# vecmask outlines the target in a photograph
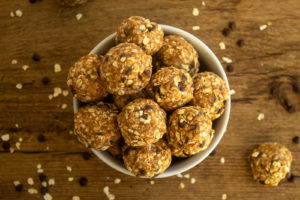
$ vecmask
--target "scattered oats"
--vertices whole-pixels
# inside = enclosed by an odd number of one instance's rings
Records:
[[[267,27],[267,25],[265,23],[263,26],[262,24],[259,28],[260,31],[262,31],[266,29]]]
[[[48,181],[48,184],[51,185],[55,185],[55,179],[54,178],[50,178]]]
[[[36,169],[41,169],[42,167],[40,163],[39,164],[38,163],[36,167],[38,168]]]
[[[18,83],[17,85],[16,83],[16,88],[18,89],[22,89],[23,86],[22,83]]]
[[[57,97],[58,96],[62,93],[62,89],[58,87],[55,87],[54,90],[53,97]]]
[[[230,95],[234,95],[236,93],[234,89],[231,89],[230,91]]]
[[[16,142],[16,144],[15,144],[17,149],[19,150],[21,145],[21,143],[20,142]]]
[[[15,127],[18,128],[20,126],[17,124],[15,124]]]
[[[17,59],[13,59],[11,62],[11,64],[18,64],[18,60]]]
[[[70,129],[69,134],[71,134],[72,136],[73,132],[72,129],[71,131]]]
[[[42,169],[37,169],[37,173],[43,173],[45,171]]]
[[[23,138],[21,136],[18,140],[19,142],[23,142]]]
[[[180,172],[178,175],[177,173],[177,177],[182,178],[183,178],[183,176]]]
[[[11,10],[10,15],[11,17],[15,17],[13,10],[12,12]]]
[[[118,178],[117,177],[114,181],[115,184],[119,184],[121,181],[122,180]]]
[[[43,187],[47,187],[47,183],[48,182],[44,181],[41,183]]]
[[[62,96],[68,96],[69,92],[68,90],[63,90],[62,94],[64,95]]]
[[[202,1],[202,6],[206,6],[206,5],[205,1]]]
[[[51,195],[48,193],[47,193],[43,196],[44,200],[52,200],[53,199]]]
[[[225,50],[226,48],[226,46],[224,42],[220,42],[219,45],[219,46],[221,50]]]
[[[50,99],[48,100],[52,100],[53,98],[53,94],[49,94],[48,98]]]
[[[14,151],[15,149],[11,147],[10,149],[10,153],[14,153]]]
[[[111,179],[109,178],[111,177],[106,177],[107,180]]]
[[[29,188],[28,191],[29,194],[38,194],[38,191],[34,188]]]
[[[74,196],[73,195],[72,200],[80,200],[80,197],[78,196]]]
[[[150,180],[150,184],[152,185],[155,184],[154,180]]]
[[[227,198],[227,194],[222,194],[222,200],[226,200]]]
[[[223,164],[225,163],[225,158],[223,157],[220,158],[220,163]]]
[[[61,108],[64,109],[68,108],[67,107],[67,104],[62,104]]]
[[[28,65],[23,65],[22,68],[25,72],[29,67]]]
[[[5,134],[1,136],[2,141],[9,141],[10,137],[10,135],[9,134]]]
[[[34,183],[33,179],[31,177],[27,179],[27,182],[29,185],[33,185]]]
[[[16,16],[21,17],[22,17],[23,13],[22,11],[18,9],[18,10],[15,11]]]
[[[272,24],[271,20],[270,22],[269,20],[267,23],[268,26],[271,26]]]
[[[198,16],[199,15],[199,11],[198,8],[193,8],[192,14],[194,15],[192,16]]]
[[[228,64],[233,62],[232,61],[230,58],[226,57],[222,57],[222,60],[226,63]]]
[[[74,177],[68,177],[68,181],[71,182],[74,180]]]
[[[259,121],[264,119],[264,113],[259,113],[258,118],[257,116],[257,120],[259,120]]]
[[[190,181],[191,184],[195,184],[196,180],[195,178],[191,178]]]
[[[83,16],[83,14],[82,13],[78,13],[77,15],[76,13],[76,19],[79,21]]]
[[[261,64],[262,68],[264,65],[262,62]]]
[[[20,184],[20,181],[13,181],[14,186],[16,186]]]
[[[72,170],[73,169],[69,166],[66,166],[66,168],[70,173]]]
[[[61,72],[61,65],[59,64],[55,64],[54,67],[54,72],[56,73]]]
[[[185,187],[184,183],[182,182],[181,181],[178,185],[178,189],[184,189]]]
[[[114,200],[115,199],[115,195],[111,194],[109,191],[109,186],[105,186],[103,189],[104,194],[106,194],[107,198],[110,200]]]
[[[190,174],[186,174],[182,177],[189,179],[190,178]]]
[[[200,30],[200,26],[194,26],[191,28],[195,31]]]

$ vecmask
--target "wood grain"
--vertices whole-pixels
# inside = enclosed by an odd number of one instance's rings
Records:
[[[170,199],[174,200],[189,199],[220,199],[223,193],[227,194],[228,199],[247,200],[265,199],[280,200],[293,200],[300,199],[300,145],[292,144],[292,138],[300,133],[300,96],[291,91],[291,83],[295,82],[300,83],[300,5],[298,0],[279,1],[225,0],[206,1],[206,7],[201,6],[201,1],[192,0],[170,1],[172,0],[133,1],[105,1],[91,0],[85,6],[74,8],[62,7],[53,0],[43,1],[31,5],[28,0],[0,1],[0,134],[10,133],[12,146],[20,137],[24,138],[20,149],[11,154],[1,149],[0,154],[0,199],[42,199],[42,195],[31,195],[26,191],[29,187],[26,181],[29,176],[35,180],[34,188],[40,189],[36,167],[38,163],[42,164],[46,176],[55,178],[56,184],[48,189],[54,199],[72,199],[72,195],[79,195],[82,200],[106,199],[103,190],[103,186],[110,185],[110,191],[116,195],[116,199],[133,200]],[[60,96],[49,101],[48,96],[56,86],[67,90],[66,79],[68,69],[79,57],[88,53],[95,45],[109,34],[115,31],[121,20],[132,15],[141,15],[159,23],[172,25],[192,33],[208,45],[218,57],[227,56],[233,60],[234,72],[228,74],[230,85],[236,92],[233,97],[230,121],[226,134],[216,149],[216,156],[211,156],[187,173],[196,178],[196,184],[190,184],[189,180],[176,177],[155,180],[155,185],[150,185],[148,180],[129,177],[117,172],[106,165],[94,156],[86,162],[80,154],[86,150],[69,132],[73,126],[72,100],[70,95],[66,97]],[[275,188],[266,187],[252,180],[246,157],[257,144],[270,141],[277,141],[287,146],[292,152],[294,159],[292,167],[293,174],[297,176],[292,184],[286,182]],[[290,97],[298,110],[293,113],[287,112],[277,99],[270,96],[270,88],[281,82],[281,98]],[[227,25],[229,21],[235,21],[238,29],[231,33],[229,37],[224,37],[221,32]],[[21,181],[24,186],[24,191],[17,194],[12,183],[15,179]],[[89,181],[86,187],[79,186],[78,179],[85,175]],[[23,16],[11,18],[10,11],[23,10]],[[53,66],[56,62],[62,64],[62,72],[54,73]],[[31,56],[36,52],[41,56],[41,62],[33,62]],[[259,31],[259,26],[269,21],[273,23],[263,31]],[[196,17],[192,15],[192,7],[199,7],[200,15]],[[48,85],[43,85],[41,79],[46,76],[52,80]],[[37,137],[40,133],[46,136],[46,142],[38,142]],[[236,45],[238,39],[244,39],[246,45],[241,48]],[[222,40],[227,46],[227,50],[220,50],[218,44]],[[180,181],[184,182],[186,187],[182,190],[176,189]],[[256,120],[259,113],[265,113],[265,119],[261,121]],[[74,16],[78,13],[83,13],[83,18],[78,22]],[[116,186],[113,182],[114,178],[121,178],[122,182]],[[16,83],[24,83],[21,90],[16,89]],[[220,157],[225,157],[226,161],[224,165],[220,165]],[[201,27],[199,31],[192,31],[194,24]],[[21,67],[26,64],[31,67],[24,72]],[[18,59],[18,64],[12,66],[11,59]],[[62,109],[57,105],[68,104],[67,109]],[[66,170],[67,164],[73,168],[72,173]],[[71,176],[75,178],[72,183],[66,179]]]

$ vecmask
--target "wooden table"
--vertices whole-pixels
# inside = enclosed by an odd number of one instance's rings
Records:
[[[84,6],[76,8],[62,7],[53,0],[42,1],[32,4],[27,0],[0,1],[0,135],[10,133],[10,145],[15,149],[14,154],[0,148],[0,199],[42,199],[41,194],[30,194],[26,191],[31,187],[40,189],[36,165],[40,163],[47,177],[55,179],[55,185],[49,187],[49,193],[56,199],[72,199],[72,195],[78,195],[82,200],[107,199],[103,192],[103,187],[107,185],[118,200],[165,199],[173,200],[198,199],[205,200],[222,199],[222,194],[227,194],[227,199],[248,199],[293,200],[300,199],[300,145],[292,142],[293,137],[300,134],[300,97],[290,89],[293,82],[300,83],[300,4],[298,0],[281,1],[277,0],[268,1],[238,0],[206,0],[206,6],[202,6],[202,1],[190,0],[179,1],[163,0],[141,1],[137,0],[127,1],[116,0],[112,1],[103,1],[91,0]],[[210,47],[220,59],[225,56],[233,60],[234,72],[227,73],[231,87],[237,93],[232,96],[232,109],[229,126],[225,135],[216,150],[216,155],[209,157],[199,165],[185,173],[197,179],[195,184],[191,184],[189,179],[174,177],[163,179],[155,179],[155,185],[149,184],[149,180],[129,177],[115,171],[93,156],[88,160],[82,159],[82,152],[88,151],[69,132],[73,127],[72,97],[61,95],[49,101],[48,97],[56,86],[66,91],[66,78],[69,67],[80,57],[88,53],[95,45],[109,34],[115,31],[121,20],[132,15],[141,15],[159,23],[172,25],[193,33]],[[246,157],[256,145],[269,141],[282,143],[291,150],[294,158],[292,169],[295,178],[293,182],[285,182],[274,188],[264,186],[253,180]],[[229,21],[235,21],[238,28],[227,37],[222,36],[222,29],[227,27]],[[296,108],[296,112],[287,112],[282,102],[282,98],[290,98]],[[280,101],[270,95],[271,86],[281,83],[280,92]],[[16,192],[12,183],[18,179],[24,186],[23,192]],[[88,185],[82,188],[77,181],[83,176],[88,178]],[[10,17],[10,12],[19,9],[24,13],[22,17]],[[55,74],[53,65],[58,63],[62,66],[62,71]],[[200,15],[196,17],[191,14],[194,7],[200,8]],[[42,59],[38,62],[33,61],[31,57],[36,52]],[[235,43],[240,39],[245,39],[245,46],[241,48]],[[259,27],[269,22],[273,23],[261,32]],[[23,140],[19,151],[15,146],[21,136]],[[218,45],[222,40],[226,45],[226,50],[221,50]],[[35,182],[32,187],[26,183],[30,176]],[[177,187],[182,180],[186,187],[180,191]],[[76,13],[83,13],[82,20],[76,21]],[[264,113],[265,119],[258,121],[257,117],[259,113]],[[39,142],[37,138],[41,134],[45,136],[45,142]],[[51,82],[45,85],[41,80],[47,76]],[[195,31],[191,30],[194,25],[199,25],[201,30]],[[115,177],[123,181],[119,184],[114,184]],[[16,89],[17,83],[22,83],[23,89]],[[220,157],[225,157],[225,164],[220,164]],[[11,64],[12,59],[17,59],[18,64]],[[30,69],[23,70],[22,65],[28,65]],[[72,172],[66,171],[66,166],[71,166]],[[75,177],[73,182],[68,182],[68,177]],[[67,105],[66,109],[61,108],[63,104]]]

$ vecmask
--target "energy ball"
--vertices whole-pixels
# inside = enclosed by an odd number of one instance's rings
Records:
[[[164,140],[162,139],[155,143],[147,146],[139,147],[135,147],[127,146],[124,151],[123,158],[126,168],[136,176],[141,177],[150,178],[154,176],[162,173],[170,166],[172,157],[171,155],[171,151]]]
[[[117,45],[119,43],[125,42],[134,43],[142,48],[146,53],[151,55],[157,52],[161,47],[163,43],[164,32],[163,31],[161,27],[156,23],[142,17],[138,16],[133,16],[129,18],[124,20],[118,28],[117,32],[116,41]]]
[[[159,107],[159,105],[150,99],[136,99],[125,106],[122,111],[118,116],[118,123],[121,133],[124,138],[126,143],[131,146],[144,146],[149,145],[158,141],[165,134],[167,130],[166,123],[166,114],[164,110]]]
[[[132,95],[113,95],[114,104],[120,109],[121,109],[127,105],[129,103],[135,99],[140,98],[148,98],[148,95],[145,90],[142,90],[142,91]]]
[[[194,93],[194,97],[192,101],[192,105],[199,106],[204,112],[208,113],[212,120],[218,118],[223,114],[224,110],[224,102],[228,100],[229,96],[229,91],[227,87],[226,82],[220,77],[214,73],[212,72],[202,72],[204,73],[199,73],[193,78],[194,86],[195,86]]]
[[[212,128],[212,122],[210,118],[207,114],[203,112],[197,107],[192,106],[183,107],[178,109],[172,113],[169,120],[167,136],[168,143],[171,149],[173,155],[179,157],[187,157],[195,154],[206,149],[210,144],[214,134],[214,130]]]
[[[63,5],[71,6],[72,7],[84,4],[89,0],[56,0],[59,2]]]
[[[100,68],[100,73],[101,77],[106,88],[109,93],[117,95],[127,95],[137,93],[143,89],[148,83],[151,77],[152,71],[152,57],[144,52],[141,48],[136,45],[132,43],[122,43],[114,47],[109,50],[104,57],[102,64]]]
[[[190,73],[191,76],[193,76],[198,72],[200,64],[198,58],[198,54],[192,45],[189,43],[183,38],[179,36],[171,35],[164,37],[163,47],[162,45],[161,49],[156,53],[154,60],[155,60],[154,64],[155,68],[168,67],[172,66],[181,69],[183,69]]]
[[[164,67],[159,70],[153,75],[151,80],[146,89],[149,95],[154,98],[159,105],[166,110],[170,111],[182,106],[192,100],[193,96],[193,91],[194,91],[192,78],[189,73],[184,70],[173,67]]]
[[[270,186],[277,186],[281,180],[285,179],[286,176],[290,171],[292,159],[292,155],[290,151],[283,145],[276,143],[267,143],[263,144],[254,149],[252,153],[249,157],[250,166],[251,166],[254,179],[259,180],[260,182]]]
[[[75,115],[74,120],[74,132],[77,137],[79,141],[86,145],[87,147],[91,147],[97,150],[101,150],[102,151],[106,150],[110,147],[115,143],[119,141],[121,137],[118,126],[117,121],[117,116],[118,112],[116,107],[111,104],[100,104],[96,105],[88,105],[84,107],[81,107]]]
[[[98,71],[101,65],[101,62],[96,54],[91,54],[82,57],[70,68],[67,80],[67,84],[76,98],[83,102],[91,102],[98,101],[106,97],[108,94],[100,79]]]

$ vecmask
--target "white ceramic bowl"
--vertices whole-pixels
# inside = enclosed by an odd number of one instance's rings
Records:
[[[214,121],[213,126],[215,130],[215,134],[213,139],[211,143],[207,149],[196,154],[186,159],[177,162],[173,164],[163,173],[157,176],[156,178],[163,178],[175,175],[191,169],[202,161],[213,151],[220,141],[226,129],[228,123],[230,112],[231,105],[231,101],[230,97],[225,106],[225,110],[222,116],[218,119]],[[199,58],[201,63],[201,67],[205,66],[205,71],[211,71],[217,74],[225,80],[229,89],[229,84],[225,73],[222,66],[217,58],[213,52],[200,40],[191,34],[178,28],[166,25],[160,25],[164,31],[165,34],[172,34],[181,36],[191,43],[199,54]],[[133,176],[133,174],[126,169],[123,163],[116,159],[108,153],[104,151],[99,151],[92,149],[96,156],[100,159],[105,163],[116,170],[125,174]],[[89,54],[93,54],[104,55],[114,44],[116,33],[113,33],[99,43]],[[76,113],[79,107],[79,103],[77,99],[73,97],[73,105],[74,113]]]

